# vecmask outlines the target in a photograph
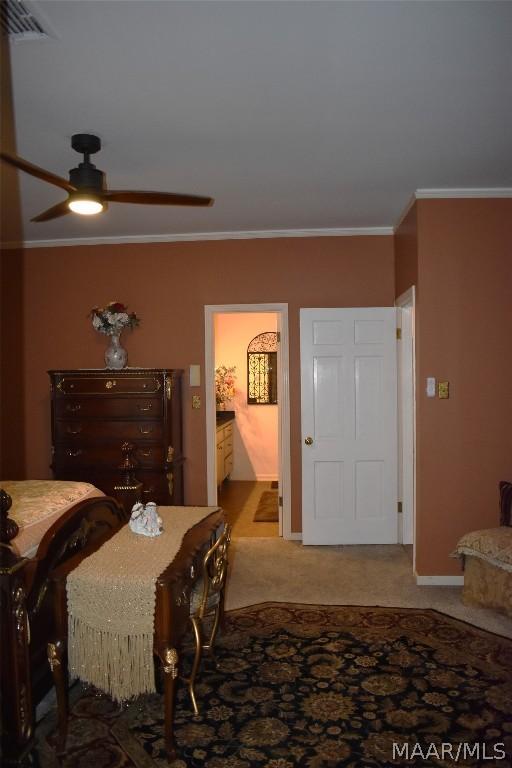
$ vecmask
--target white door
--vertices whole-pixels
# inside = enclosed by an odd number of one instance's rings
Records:
[[[397,542],[397,403],[396,342],[396,310],[392,308],[345,308],[341,309],[300,309],[301,365],[302,463],[303,544],[389,544]]]

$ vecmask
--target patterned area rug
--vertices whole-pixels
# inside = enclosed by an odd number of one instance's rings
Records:
[[[512,641],[488,633],[434,611],[409,609],[321,606],[268,603],[227,613],[228,628],[218,645],[216,666],[209,660],[204,665],[197,690],[201,714],[194,718],[185,686],[179,688],[175,726],[180,758],[171,763],[172,768],[327,768],[386,768],[390,766],[511,766],[512,749]],[[162,728],[163,702],[159,695],[146,696],[122,708],[92,691],[79,692],[72,709],[66,757],[61,768],[163,768],[168,765],[163,751]],[[58,766],[53,751],[55,719],[52,713],[39,726],[37,735],[41,768]]]
[[[278,522],[279,518],[278,505],[278,490],[267,490],[262,492],[259,503],[253,518],[254,522]]]

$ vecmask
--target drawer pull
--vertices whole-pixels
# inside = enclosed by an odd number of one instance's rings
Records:
[[[108,380],[105,384],[106,389],[110,389],[116,386],[117,383],[116,380]]]
[[[138,409],[142,412],[146,412],[151,410],[152,409],[152,405],[151,403],[146,406],[138,405]]]
[[[81,407],[81,405],[79,404],[67,404],[66,406],[66,410],[70,412],[76,413],[76,412],[80,411]]]
[[[141,492],[146,495],[154,494],[154,486],[150,486],[148,489],[145,489]]]
[[[67,455],[71,457],[76,457],[82,454],[83,453],[82,449],[70,449],[67,451]]]
[[[70,426],[67,427],[67,433],[71,435],[76,435],[81,433],[82,429],[83,428],[79,425],[78,425],[74,427]]]
[[[151,427],[146,427],[140,426],[139,428],[139,432],[143,435],[150,435],[153,430],[153,428]]]
[[[145,451],[140,450],[140,452],[141,456],[146,457],[151,457],[152,453],[150,449],[149,449]]]

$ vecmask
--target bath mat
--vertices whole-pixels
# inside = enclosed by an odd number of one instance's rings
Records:
[[[275,490],[267,490],[262,493],[257,509],[253,518],[254,522],[278,522],[279,518],[278,509],[278,492]]]

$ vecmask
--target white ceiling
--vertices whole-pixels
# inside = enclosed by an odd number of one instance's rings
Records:
[[[185,192],[214,196],[214,208],[194,209],[112,204],[104,215],[89,218],[70,215],[48,223],[31,224],[28,219],[64,198],[65,192],[21,173],[24,235],[27,241],[211,232],[393,226],[413,192],[419,188],[512,187],[512,2],[407,2],[237,1],[105,0],[94,2],[83,0],[38,1],[32,5],[57,33],[54,38],[11,45],[18,154],[64,177],[80,158],[69,146],[72,133],[91,132],[101,136],[103,149],[92,161],[106,173],[110,187]]]

